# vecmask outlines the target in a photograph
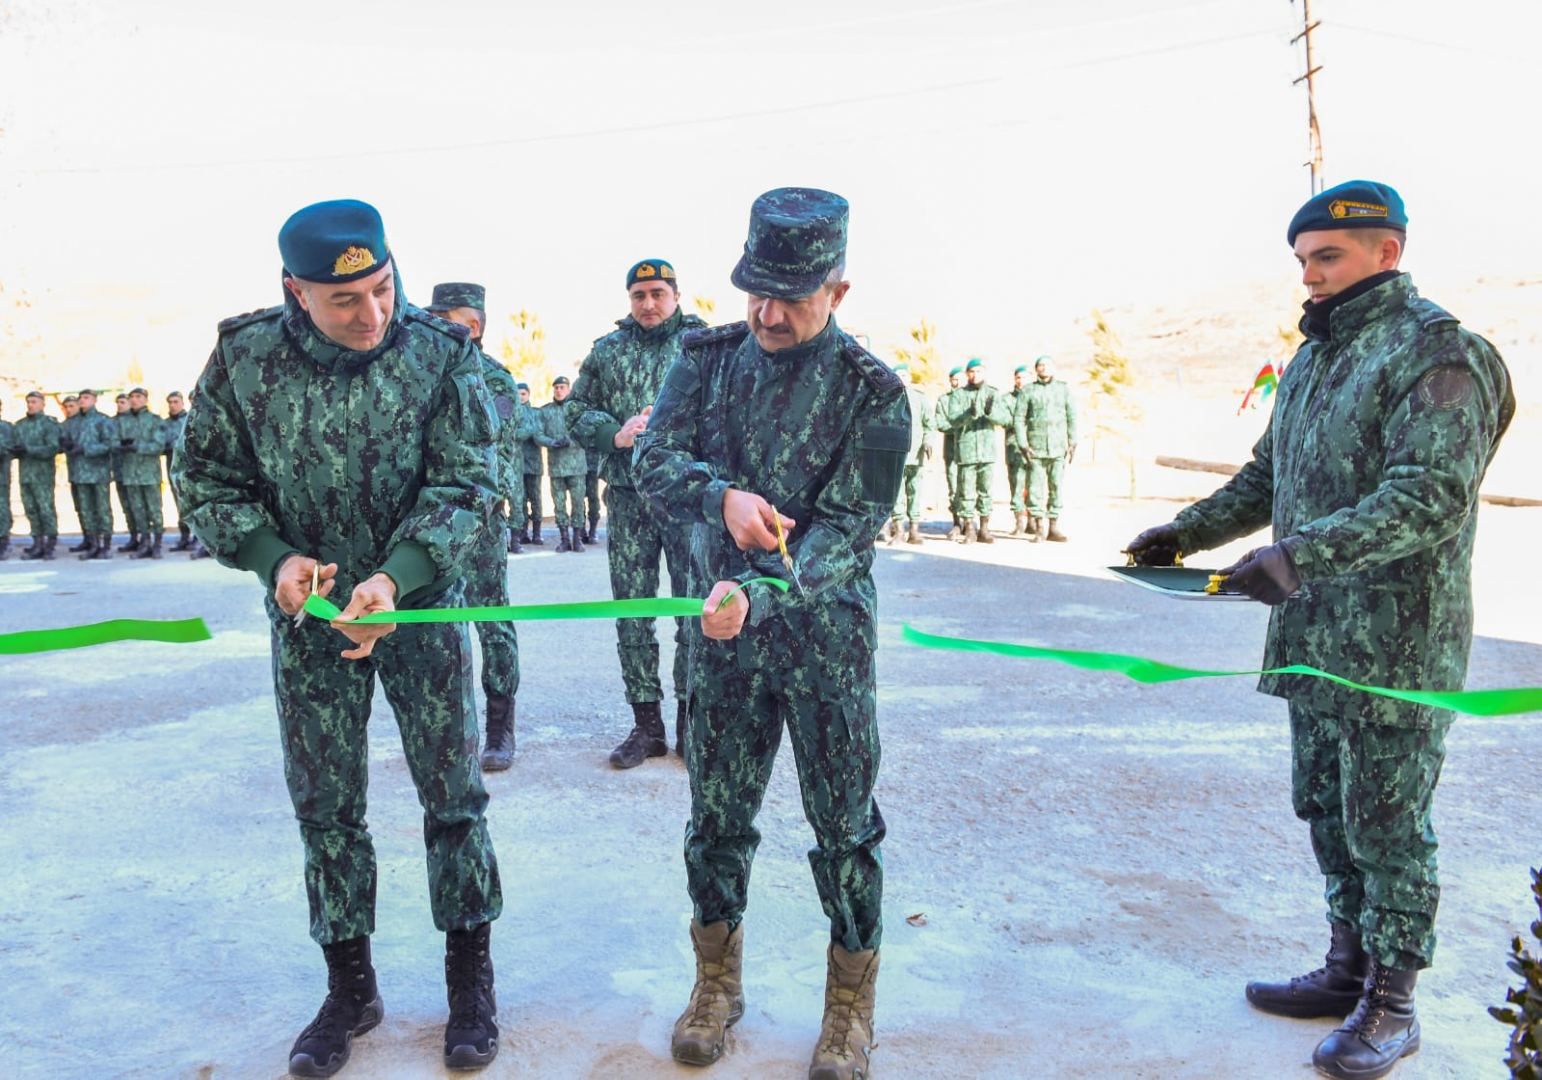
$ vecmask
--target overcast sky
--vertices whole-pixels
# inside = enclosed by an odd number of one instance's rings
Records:
[[[851,199],[850,295],[842,322],[869,332],[881,351],[921,315],[937,322],[949,353],[1013,361],[1044,351],[1034,342],[1099,303],[1185,303],[1248,282],[1279,281],[1284,312],[1295,272],[1283,228],[1308,191],[1305,96],[1298,86],[1300,5],[1283,0],[824,0],[790,3],[355,3],[15,0],[0,7],[0,300],[31,299],[11,342],[45,330],[40,348],[60,370],[139,356],[151,381],[158,368],[197,371],[220,317],[279,302],[276,230],[290,211],[319,198],[360,197],[380,206],[411,297],[424,303],[434,280],[483,280],[496,318],[524,306],[542,316],[554,356],[574,363],[625,309],[623,270],[640,256],[674,261],[685,293],[716,298],[718,322],[741,316],[742,300],[728,282],[754,195],[784,183],[828,187]],[[1329,183],[1362,175],[1392,182],[1406,197],[1412,226],[1408,268],[1428,282],[1534,269],[1540,154],[1535,134],[1542,77],[1524,55],[1542,31],[1538,7],[1487,0],[1319,0],[1319,94]]]

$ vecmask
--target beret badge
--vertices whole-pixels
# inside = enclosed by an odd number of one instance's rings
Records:
[[[335,259],[332,272],[337,276],[343,276],[357,273],[375,265],[376,260],[369,250],[356,245],[351,245]]]

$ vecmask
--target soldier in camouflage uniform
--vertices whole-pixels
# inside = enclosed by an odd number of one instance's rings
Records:
[[[96,410],[96,392],[89,388],[79,392],[77,414],[65,421],[61,433],[63,446],[69,462],[83,534],[79,557],[83,560],[106,560],[112,557],[112,520],[108,486],[111,475],[111,452],[118,442],[118,428],[114,420]]]
[[[631,313],[617,322],[617,329],[596,340],[580,371],[567,408],[576,437],[601,458],[608,510],[608,555],[612,592],[616,599],[650,597],[658,595],[661,557],[667,565],[672,596],[687,596],[688,530],[660,522],[636,491],[631,457],[636,436],[643,428],[684,333],[707,325],[699,317],[679,311],[676,271],[665,259],[644,259],[633,265],[625,277]],[[618,652],[626,698],[634,714],[634,728],[609,756],[612,766],[625,769],[667,752],[655,620],[627,619],[617,621]],[[673,678],[676,701],[676,751],[682,755],[686,723],[687,668],[686,619],[676,619]]]
[[[400,608],[461,607],[466,566],[492,518],[497,420],[478,354],[464,330],[406,303],[378,214],[367,204],[346,200],[312,205],[291,216],[280,233],[286,304],[222,322],[215,349],[199,381],[173,473],[192,528],[223,564],[255,572],[266,588],[286,777],[303,840],[311,935],[321,946],[329,969],[328,998],[290,1051],[291,1074],[329,1076],[347,1060],[351,1038],[377,1025],[383,1015],[367,937],[374,931],[375,858],[365,822],[368,761],[366,735],[375,678],[379,676],[400,728],[407,763],[423,808],[430,899],[435,926],[445,932],[449,1013],[443,1059],[452,1069],[485,1065],[498,1051],[489,928],[503,908],[497,865],[485,820],[487,798],[478,763],[469,633],[466,624],[349,625],[354,617]],[[320,593],[350,597],[338,621],[329,626],[295,619],[316,574]],[[355,646],[340,652],[338,630]]]
[[[166,398],[168,411],[162,429],[164,449],[162,455],[164,462],[166,479],[169,485],[172,470],[174,453],[187,419],[187,412],[183,395],[173,390]],[[190,550],[192,546],[190,528],[183,516],[180,503],[173,486],[172,495],[177,514],[177,526],[179,538],[169,550],[180,552]]]
[[[514,378],[482,350],[482,337],[486,323],[485,288],[475,283],[444,283],[435,286],[427,310],[467,329],[479,357],[482,374],[492,398],[499,423],[497,442],[497,470],[494,489],[500,496],[510,488],[509,475],[522,470],[522,457],[516,438],[518,427],[518,394]],[[516,697],[520,681],[518,642],[514,623],[507,621],[475,623],[483,658],[481,682],[486,701],[486,737],[481,757],[483,772],[510,769],[515,748]],[[505,606],[509,604],[506,534],[508,525],[501,498],[495,500],[492,517],[475,544],[466,575],[466,602],[468,606]]]
[[[60,398],[54,395],[59,402],[63,416],[61,423],[61,448],[66,456],[67,481],[70,491],[71,500],[77,521],[83,521],[75,462],[69,451],[68,439],[69,423],[79,412],[79,395],[70,394]],[[72,552],[85,552],[89,544],[83,533],[81,543],[70,546],[68,550]]]
[[[544,544],[541,534],[542,515],[541,488],[540,481],[544,470],[542,448],[536,440],[543,430],[539,409],[531,404],[528,384],[520,381],[517,385],[519,404],[519,431],[517,439],[522,459],[521,479],[523,492],[519,507],[513,516],[520,543]]]
[[[932,430],[942,433],[942,448],[947,500],[952,522],[948,535],[949,539],[959,539],[963,534],[963,522],[955,510],[955,501],[958,484],[957,435],[944,424],[943,420],[947,410],[946,404],[951,396],[960,392],[964,367],[960,365],[951,369],[948,375],[949,391],[939,398],[934,412]]]
[[[1051,358],[1041,355],[1035,362],[1035,380],[1023,390],[1025,406],[1015,423],[1014,436],[1020,443],[1028,460],[1028,513],[1035,525],[1029,536],[1036,541],[1041,538],[1054,542],[1064,542],[1068,539],[1057,526],[1061,510],[1061,488],[1064,468],[1074,457],[1076,442],[1075,409],[1068,384],[1054,378]]]
[[[586,451],[571,436],[566,416],[566,403],[570,390],[570,382],[566,376],[558,375],[552,383],[553,400],[539,409],[542,428],[535,440],[547,449],[547,466],[555,520],[560,540],[557,552],[583,552],[583,486],[587,463]]]
[[[1020,427],[1025,421],[1028,400],[1025,391],[1024,380],[1028,370],[1027,365],[1019,365],[1013,372],[1013,389],[1007,396],[1012,423],[1006,430],[1005,457],[1010,494],[1010,506],[1014,519],[1011,535],[1027,535],[1034,539],[1037,535],[1036,521],[1027,514],[1026,492],[1028,483],[1028,458],[1019,435]]]
[[[44,412],[45,398],[40,391],[31,391],[26,396],[26,415],[17,421],[13,430],[19,464],[18,470],[23,509],[28,520],[33,542],[21,555],[23,560],[53,559],[58,533],[55,498],[56,459],[62,448],[60,422]]]
[[[1355,180],[1320,193],[1302,207],[1287,232],[1311,296],[1300,326],[1306,339],[1282,375],[1269,425],[1244,468],[1220,490],[1132,542],[1128,550],[1145,564],[1171,563],[1177,552],[1202,551],[1272,524],[1273,541],[1226,569],[1225,587],[1272,605],[1264,666],[1310,665],[1367,685],[1457,691],[1464,685],[1473,621],[1470,575],[1480,483],[1515,409],[1509,373],[1494,347],[1419,293],[1398,266],[1407,230],[1401,198],[1387,185]],[[1334,1077],[1379,1077],[1420,1046],[1413,992],[1418,972],[1433,961],[1438,886],[1431,809],[1451,713],[1361,693],[1318,679],[1288,674],[1263,676],[1260,689],[1290,702],[1293,808],[1307,825],[1325,886],[1331,942],[1325,967],[1284,983],[1249,983],[1246,997],[1263,1010],[1292,1017],[1350,1017],[1313,1053],[1317,1068]]]
[[[11,507],[11,462],[17,451],[13,424],[0,417],[0,561],[7,559],[9,555],[11,533],[14,525]]]
[[[122,472],[124,487],[142,531],[140,546],[129,554],[132,559],[161,559],[163,532],[160,457],[164,450],[163,419],[147,409],[148,393],[138,386],[129,391],[129,413],[118,421],[119,444],[122,451]]]
[[[880,760],[876,718],[874,540],[898,493],[910,440],[909,405],[900,378],[838,328],[833,314],[849,287],[843,279],[847,208],[841,196],[813,189],[783,188],[761,195],[751,210],[750,237],[732,279],[748,295],[749,322],[687,333],[635,451],[638,491],[676,525],[692,527],[692,585],[708,595],[708,611],[692,634],[687,764],[693,800],[685,847],[697,976],[690,1003],[675,1025],[671,1052],[680,1061],[705,1065],[722,1054],[726,1028],[742,1015],[742,927],[750,865],[759,838],[754,826],[784,726],[792,742],[805,811],[817,840],[809,861],[830,927],[824,1021],[808,1075],[819,1080],[868,1076],[881,923],[881,842],[886,826],[871,793]],[[791,594],[729,592],[757,575],[791,577]],[[792,571],[777,557],[777,525],[787,532]]]
[[[919,529],[921,517],[921,469],[931,455],[931,445],[928,436],[934,429],[932,406],[922,391],[910,381],[909,364],[899,363],[892,369],[905,385],[911,413],[911,431],[901,491],[897,497],[887,528],[887,541],[893,545],[903,531],[909,544],[923,543]]]
[[[996,459],[997,427],[1010,427],[1011,417],[1006,396],[985,381],[983,361],[976,356],[966,363],[966,385],[948,394],[939,407],[938,425],[956,435],[957,480],[953,507],[955,516],[964,522],[963,543],[994,543],[989,524],[991,509],[991,479]]]
[[[124,451],[116,432],[117,426],[129,413],[128,395],[120,392],[115,399],[115,413],[112,419],[115,425],[114,445],[110,457],[110,471],[112,480],[130,537],[128,541],[117,547],[120,552],[132,552],[140,549],[142,538],[142,526],[135,513],[123,476]]]

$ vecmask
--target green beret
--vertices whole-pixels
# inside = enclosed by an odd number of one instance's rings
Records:
[[[1030,370],[1027,364],[1023,364],[1016,367],[1013,372],[1014,375],[1019,374],[1025,374]]]
[[[381,218],[376,208],[357,200],[334,200],[310,205],[292,214],[280,230],[278,240],[284,268],[292,277],[310,282],[329,283],[349,282],[376,272],[390,257]]]
[[[557,375],[552,381],[552,386],[563,385],[569,385],[569,379],[564,375]]]
[[[976,369],[984,366],[984,361],[978,357],[973,357],[966,363],[965,368],[966,371]]]
[[[639,281],[663,280],[678,287],[675,270],[669,262],[659,259],[645,259],[634,264],[627,273],[626,284],[627,289]]]
[[[961,366],[956,366],[949,370],[948,374],[950,378],[962,374],[965,369]]]
[[[908,363],[904,362],[899,362],[894,365],[892,369],[895,373],[906,372],[910,370]]]
[[[147,391],[142,387],[133,387],[128,392],[129,395],[139,394],[148,397]]]
[[[485,288],[479,284],[457,282],[434,285],[430,304],[425,309],[431,312],[444,312],[464,307],[485,310]]]
[[[730,276],[735,287],[753,295],[792,300],[813,294],[845,256],[849,207],[844,197],[820,189],[788,187],[765,192],[753,202],[744,253]]]
[[[1366,180],[1353,180],[1329,188],[1306,202],[1297,212],[1291,221],[1287,233],[1287,242],[1293,246],[1298,235],[1302,232],[1360,228],[1387,228],[1406,231],[1407,219],[1403,201],[1397,191],[1388,185]]]
[[[1052,362],[1051,356],[1047,354],[1042,354],[1035,358],[1034,364],[1036,367],[1041,364],[1048,365]]]
[[[529,391],[529,385],[525,382],[518,382],[516,385],[516,391]]]

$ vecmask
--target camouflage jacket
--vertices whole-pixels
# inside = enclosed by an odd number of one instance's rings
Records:
[[[494,485],[495,501],[512,497],[513,491],[522,490],[523,480],[514,478],[514,472],[522,473],[524,469],[521,434],[526,415],[521,411],[515,379],[507,370],[477,347],[483,376],[493,403],[494,411],[498,419],[497,448],[497,467]],[[524,438],[528,439],[533,432],[526,428]]]
[[[905,389],[909,401],[910,415],[910,439],[907,452],[906,465],[920,467],[924,460],[923,450],[928,444],[927,436],[935,429],[932,407],[922,390],[912,385],[906,385]]]
[[[61,422],[53,417],[43,413],[21,417],[15,422],[13,430],[17,457],[20,462],[18,472],[20,482],[24,484],[44,483],[51,486],[54,481],[57,455],[61,452]]]
[[[94,409],[83,410],[62,422],[61,439],[66,451],[70,483],[103,484],[110,482],[111,452],[118,440],[118,427],[114,420]]]
[[[544,430],[539,408],[528,403],[518,403],[519,417],[516,435],[516,439],[521,451],[524,475],[537,477],[543,474],[544,469],[542,447],[537,440]]]
[[[1331,313],[1328,336],[1304,342],[1281,378],[1268,427],[1241,472],[1212,496],[1182,511],[1175,520],[1185,552],[1209,549],[1272,523],[1274,538],[1289,547],[1304,585],[1293,597],[1272,609],[1265,649],[1265,667],[1305,663],[1361,683],[1401,688],[1456,690],[1464,684],[1472,631],[1470,572],[1480,482],[1515,409],[1508,371],[1492,346],[1417,292],[1405,274],[1349,300]],[[1369,722],[1424,728],[1444,714],[1302,676],[1263,676],[1261,691]]]
[[[185,408],[182,413],[175,416],[168,415],[163,421],[162,434],[164,449],[163,453],[168,463],[168,467],[187,421],[188,414]]]
[[[963,386],[945,396],[939,404],[937,418],[938,426],[955,434],[955,460],[962,465],[990,464],[996,461],[997,427],[1009,427],[1012,422],[1007,397],[988,383],[975,387]]]
[[[267,584],[284,556],[298,551],[338,565],[335,599],[344,604],[355,585],[380,570],[398,584],[398,607],[427,604],[459,577],[480,531],[493,514],[496,419],[479,357],[463,329],[408,305],[398,282],[396,307],[383,345],[364,353],[347,350],[323,337],[289,295],[285,306],[225,320],[196,390],[173,473],[184,517],[221,564],[254,571]],[[269,596],[270,616],[280,617]]]
[[[159,456],[164,451],[163,419],[146,407],[137,411],[132,410],[117,419],[117,432],[121,453],[121,480],[126,485],[159,485],[161,478]]]
[[[1021,412],[1014,416],[1014,434],[1020,446],[1026,447],[1028,456],[1052,458],[1066,455],[1077,439],[1074,406],[1068,384],[1056,378],[1046,382],[1037,379],[1026,384],[1021,392],[1023,404]]]
[[[6,469],[6,479],[9,480],[9,464],[16,451],[14,425],[11,421],[0,420],[0,468]]]
[[[693,636],[692,647],[710,660],[747,666],[803,667],[809,659],[838,679],[871,679],[877,597],[871,576],[876,532],[889,515],[902,480],[911,427],[908,399],[898,376],[839,329],[833,318],[810,342],[772,354],[762,351],[744,322],[687,333],[635,450],[633,469],[638,491],[672,522],[692,526],[692,592],[703,596],[717,580],[788,576],[777,553],[741,552],[724,526],[721,500],[729,487],[761,495],[797,523],[787,539],[797,584],[785,595],[750,589],[750,611],[744,631],[734,641],[720,642]]]
[[[1016,388],[1007,393],[1008,410],[1013,422],[1006,428],[1005,445],[1005,459],[1009,465],[1020,464],[1027,460],[1023,450],[1023,434],[1028,400],[1024,388]]]
[[[566,418],[567,402],[552,401],[540,407],[538,411],[542,427],[536,441],[547,448],[547,474],[552,477],[584,476],[587,470],[587,458],[585,449],[571,434]],[[562,446],[552,445],[565,440],[568,445]]]
[[[630,315],[617,322],[618,329],[596,340],[581,368],[567,406],[567,417],[576,438],[601,456],[600,472],[608,487],[634,488],[631,466],[633,448],[615,449],[614,438],[624,422],[655,402],[666,374],[679,349],[680,340],[686,332],[707,326],[701,318],[677,311],[656,328],[644,329]]]

